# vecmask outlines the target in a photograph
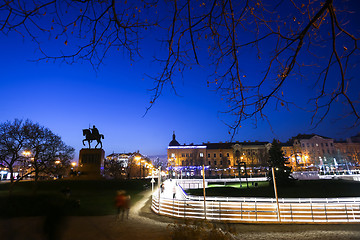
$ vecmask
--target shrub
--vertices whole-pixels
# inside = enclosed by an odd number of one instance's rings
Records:
[[[213,224],[207,221],[199,220],[193,221],[187,221],[183,224],[177,223],[171,224],[167,227],[171,229],[170,240],[231,240],[235,239],[234,235],[227,231],[225,231],[220,228],[218,228]]]

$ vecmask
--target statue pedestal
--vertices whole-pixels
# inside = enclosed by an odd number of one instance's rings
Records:
[[[103,169],[105,153],[103,149],[86,149],[84,148],[80,150],[79,157],[79,170],[81,174],[80,177],[83,179],[98,179],[102,178],[101,175],[101,170]]]

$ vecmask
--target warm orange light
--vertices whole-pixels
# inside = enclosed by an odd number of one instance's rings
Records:
[[[72,167],[76,167],[77,163],[75,162],[73,162],[71,163]]]
[[[31,155],[31,152],[26,150],[27,151],[24,151],[22,152],[23,156],[28,157]]]

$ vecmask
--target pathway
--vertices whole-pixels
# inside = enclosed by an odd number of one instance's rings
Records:
[[[131,240],[141,239],[152,240],[169,239],[170,231],[167,226],[177,220],[170,218],[156,215],[150,210],[151,198],[151,190],[143,193],[144,197],[131,208],[129,219],[124,221],[117,221],[114,215],[109,216],[85,217],[69,217],[61,229],[61,236],[57,239],[62,240]],[[306,240],[314,239],[321,240],[360,239],[360,225],[356,224],[346,225],[266,225],[244,224],[230,224],[226,226],[219,224],[219,227],[229,227],[235,231],[237,239],[246,240],[279,240],[277,239]],[[43,218],[39,217],[31,217],[27,218],[0,219],[0,240],[39,240],[46,239],[43,234]]]

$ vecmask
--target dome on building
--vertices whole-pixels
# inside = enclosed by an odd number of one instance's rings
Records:
[[[171,142],[170,141],[169,146],[180,146],[180,145],[176,139],[175,138],[175,132],[173,132],[173,138]]]

